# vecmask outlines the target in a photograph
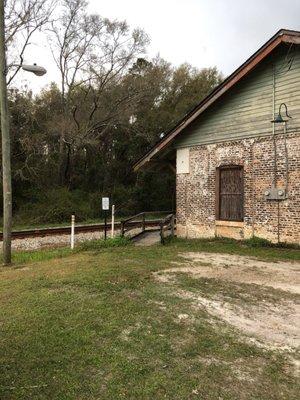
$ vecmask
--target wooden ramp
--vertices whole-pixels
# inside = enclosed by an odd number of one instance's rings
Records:
[[[131,232],[129,237],[133,242],[136,246],[150,246],[158,243],[165,244],[165,238],[170,235],[174,237],[175,225],[175,213],[170,213],[166,216],[156,221],[155,220],[155,225],[151,224],[152,229],[146,229],[146,223],[149,223],[146,220],[146,215],[155,213],[153,212],[142,212],[122,221],[121,222],[121,236],[124,237],[126,233]],[[141,232],[137,232],[138,229]],[[159,211],[158,213],[163,213]],[[134,229],[134,232],[131,231]]]
[[[161,242],[160,231],[158,230],[154,230],[152,231],[146,231],[133,238],[132,237],[132,242],[133,242],[135,246],[150,246],[155,244],[159,244]]]

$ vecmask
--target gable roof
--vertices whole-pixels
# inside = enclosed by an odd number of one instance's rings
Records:
[[[282,43],[293,44],[300,44],[300,31],[296,31],[281,29],[272,37],[248,59],[219,85],[195,107],[182,118],[176,125],[143,156],[135,163],[133,167],[136,172],[139,169],[153,158],[156,154],[164,149],[192,122],[218,99],[251,71],[263,60],[269,55]]]

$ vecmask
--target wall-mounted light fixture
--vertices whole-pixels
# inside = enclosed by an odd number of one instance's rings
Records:
[[[283,119],[281,112],[282,107],[284,106],[285,110],[285,114],[286,118],[292,118],[288,113],[288,109],[286,104],[285,103],[281,103],[279,107],[278,115],[270,122],[275,123],[285,123],[289,120],[287,119]]]
[[[289,167],[288,154],[286,134],[287,132],[287,125],[288,119],[293,118],[289,115],[287,105],[284,103],[280,103],[279,110],[277,115],[271,122],[275,124],[284,124],[284,142],[285,154],[286,176],[286,182],[285,187],[281,188],[276,188],[276,175],[277,167],[275,169],[275,183],[272,187],[265,190],[264,194],[266,200],[283,200],[287,199],[288,195],[289,177]],[[277,165],[277,156],[275,136],[274,137],[275,155],[275,160],[274,160],[276,167]],[[285,109],[285,118],[283,118],[281,111],[283,106]]]

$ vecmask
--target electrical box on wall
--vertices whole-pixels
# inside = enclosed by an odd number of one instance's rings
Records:
[[[274,188],[266,189],[264,193],[266,201],[267,200],[284,200],[287,198],[287,194],[285,189],[283,188],[278,188],[272,187]]]
[[[177,174],[184,173],[189,173],[189,148],[182,148],[184,149],[179,149],[177,150],[176,163],[176,170]]]

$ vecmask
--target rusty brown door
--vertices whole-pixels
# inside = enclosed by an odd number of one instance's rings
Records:
[[[244,215],[244,200],[243,177],[243,168],[239,166],[233,166],[229,167],[223,167],[219,169],[219,220],[239,221],[243,221]]]

